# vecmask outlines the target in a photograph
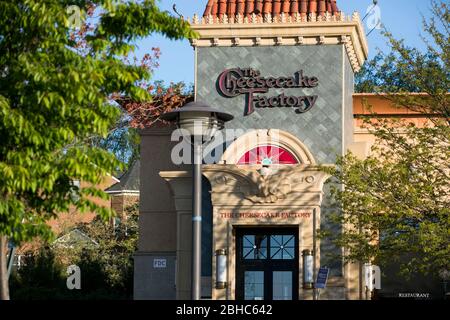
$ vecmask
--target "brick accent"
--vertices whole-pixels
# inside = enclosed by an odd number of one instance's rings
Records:
[[[137,195],[129,195],[124,194],[120,195],[115,195],[111,197],[111,208],[116,212],[119,217],[123,215],[127,207],[139,202],[139,196]]]

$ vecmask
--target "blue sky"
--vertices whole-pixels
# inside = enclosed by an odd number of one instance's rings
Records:
[[[168,83],[172,81],[174,82],[183,81],[187,83],[193,83],[194,73],[194,57],[193,50],[188,41],[172,41],[158,35],[154,35],[142,40],[138,43],[139,49],[137,53],[139,57],[148,52],[151,52],[152,47],[160,47],[162,53],[160,61],[160,66],[155,72],[153,76],[153,80],[163,80]],[[420,38],[421,29],[422,15],[426,17],[430,15],[430,0],[379,0],[378,2],[381,12],[381,20],[388,30],[392,32],[396,38],[404,38],[407,44],[418,47],[423,48],[422,42]],[[192,17],[194,13],[201,15],[208,0],[164,0],[159,2],[160,7],[173,13],[172,6],[175,3],[179,12],[186,17]],[[372,3],[372,0],[337,0],[339,8],[348,15],[355,11],[360,12],[362,18],[365,14],[367,9]],[[378,48],[384,51],[388,50],[385,39],[378,30],[374,30],[368,38],[369,46],[369,53],[371,58],[376,52]],[[369,31],[365,25],[366,33]]]

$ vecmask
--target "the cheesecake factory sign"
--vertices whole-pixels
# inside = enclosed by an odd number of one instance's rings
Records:
[[[243,69],[239,68],[227,69],[219,75],[218,82],[218,86],[220,93],[224,96],[229,98],[236,97],[242,94],[246,95],[245,115],[249,115],[254,112],[254,108],[259,108],[290,107],[295,108],[295,113],[303,113],[309,111],[316,103],[318,96],[314,95],[308,96],[309,95],[294,96],[283,93],[275,96],[257,95],[268,93],[270,89],[284,89],[307,88],[313,88],[319,86],[319,81],[317,77],[312,77],[306,76],[302,70],[295,72],[292,76],[271,77],[263,77],[258,70],[249,68]]]

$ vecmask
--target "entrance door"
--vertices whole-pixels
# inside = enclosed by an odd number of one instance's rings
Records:
[[[236,232],[236,298],[239,300],[298,300],[298,286],[299,282],[298,275],[299,262],[298,243],[298,228],[238,228]]]

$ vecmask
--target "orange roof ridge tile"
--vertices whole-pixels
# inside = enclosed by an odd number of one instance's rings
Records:
[[[230,17],[236,15],[249,16],[253,14],[260,16],[263,15],[268,15],[277,16],[281,14],[290,15],[294,16],[294,15],[298,14],[304,17],[310,14],[317,16],[323,16],[327,13],[333,15],[338,14],[339,10],[336,3],[336,0],[208,0],[203,16],[203,17],[212,16],[215,18],[219,18],[225,15]]]

